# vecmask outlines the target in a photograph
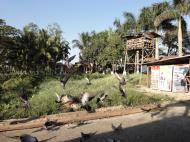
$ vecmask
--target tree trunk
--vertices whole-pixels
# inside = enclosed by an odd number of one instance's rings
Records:
[[[183,56],[182,49],[182,33],[181,20],[181,15],[178,20],[178,56]]]
[[[159,57],[159,49],[158,45],[159,47],[158,38],[157,36],[156,41],[155,54],[155,59],[157,59],[158,61]],[[158,28],[156,28],[156,32],[158,35]]]

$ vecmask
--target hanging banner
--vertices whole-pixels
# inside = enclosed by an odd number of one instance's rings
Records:
[[[160,70],[160,66],[151,66],[151,86],[149,86],[153,89],[158,89],[159,85],[159,78]]]
[[[159,89],[165,91],[171,91],[172,89],[172,76],[173,78],[172,74],[173,70],[173,66],[169,65],[163,65],[165,66],[160,66],[160,70],[159,81]]]
[[[188,73],[189,65],[176,65],[174,66],[173,75],[173,92],[188,92],[187,85],[188,81],[187,83],[186,76],[188,76]]]

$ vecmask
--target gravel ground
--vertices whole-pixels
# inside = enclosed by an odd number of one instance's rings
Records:
[[[43,130],[39,132],[40,128],[21,130],[2,132],[0,134],[0,141],[5,142],[16,142],[20,140],[9,137],[18,136],[24,134],[29,134],[38,138],[40,141],[45,140],[52,142],[62,141],[63,142],[79,142],[81,136],[80,132],[88,133],[92,133],[96,132],[97,133],[85,141],[88,142],[105,142],[109,138],[114,138],[118,139],[122,142],[190,142],[190,117],[189,119],[190,113],[189,114],[190,106],[190,102],[187,100],[180,103],[169,105],[164,109],[162,111],[158,112],[138,113],[130,115],[115,117],[103,119],[90,121],[85,121],[86,125],[77,126],[77,124],[71,124],[60,127],[57,131],[51,131]],[[117,126],[121,123],[122,125],[122,130],[115,132],[112,129],[111,125],[113,124]]]

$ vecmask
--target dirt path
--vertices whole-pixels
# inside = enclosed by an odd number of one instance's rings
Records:
[[[30,134],[37,137],[40,141],[41,140],[49,139],[50,142],[64,141],[65,142],[79,142],[80,132],[84,132],[87,133],[92,132],[96,132],[96,135],[87,140],[87,142],[104,142],[108,138],[116,138],[123,142],[172,142],[186,142],[190,141],[190,117],[189,119],[190,113],[189,114],[190,106],[190,101],[184,101],[184,102],[172,104],[165,107],[162,111],[158,112],[140,113],[116,117],[90,121],[86,121],[87,125],[78,126],[74,124],[66,125],[55,131],[48,131],[44,130],[40,131],[36,131],[40,129],[38,128],[32,129],[11,131],[5,132],[0,133],[0,141],[5,142],[15,142],[20,141],[15,139],[9,138],[10,137],[23,134]],[[112,122],[115,125],[119,125],[121,122],[123,128],[120,132],[113,132],[111,126]]]
[[[190,93],[176,93],[164,91],[156,90],[154,90],[150,88],[144,86],[140,86],[138,85],[137,87],[140,92],[143,92],[147,95],[159,94],[160,95],[168,96],[175,99],[176,101],[189,100],[190,100]]]

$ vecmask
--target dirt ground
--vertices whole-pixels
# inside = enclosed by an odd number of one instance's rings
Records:
[[[144,86],[137,86],[138,90],[145,93],[147,95],[157,94],[161,95],[168,96],[175,99],[176,101],[189,100],[190,100],[190,93],[176,93],[164,91],[156,90],[149,88],[148,88]]]
[[[53,131],[41,130],[41,128],[28,129],[3,132],[0,133],[0,141],[5,142],[16,142],[20,139],[10,138],[14,136],[19,136],[23,134],[29,134],[38,138],[39,141],[60,142],[80,142],[81,132],[88,133],[92,133],[96,132],[97,133],[85,141],[88,142],[106,142],[108,138],[114,138],[119,140],[122,142],[189,142],[190,140],[190,96],[189,94],[176,94],[172,95],[178,100],[178,102],[171,104],[166,105],[166,106],[158,111],[153,111],[133,114],[122,116],[115,117],[96,120],[86,121],[84,125],[72,124],[65,125],[60,127],[60,128]],[[117,126],[122,123],[122,130],[115,132],[113,131],[111,125]],[[150,90],[141,90],[147,92]]]
[[[80,136],[81,136],[80,132],[89,133],[97,132],[97,133],[86,141],[88,142],[104,142],[108,138],[114,138],[118,139],[122,142],[186,142],[190,141],[190,112],[189,114],[190,106],[190,101],[183,101],[183,102],[172,104],[167,106],[160,111],[156,112],[142,113],[138,113],[130,115],[116,117],[97,120],[90,121],[86,121],[85,125],[78,126],[74,124],[66,125],[61,127],[57,130],[53,131],[49,131],[45,130],[40,131],[39,132],[40,128],[21,130],[2,132],[0,134],[0,141],[5,142],[16,142],[20,140],[12,138],[9,137],[18,136],[22,134],[30,134],[36,137],[41,141],[46,140],[52,142],[79,142]],[[119,125],[121,122],[123,129],[117,132],[113,132],[111,125]]]

